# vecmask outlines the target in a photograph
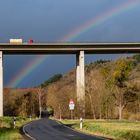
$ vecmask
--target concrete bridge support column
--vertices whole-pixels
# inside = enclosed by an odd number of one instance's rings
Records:
[[[4,116],[3,115],[3,54],[1,50],[0,52],[0,117]]]
[[[85,67],[84,62],[84,51],[80,51],[80,52],[76,54],[76,84],[77,100],[77,108],[78,114],[80,114],[79,118],[80,117],[85,118],[85,74],[84,65]]]

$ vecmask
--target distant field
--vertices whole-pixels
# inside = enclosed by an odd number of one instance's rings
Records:
[[[116,140],[140,140],[140,122],[136,122],[122,121],[101,121],[89,120],[85,120],[83,124],[83,129],[82,131],[91,134],[95,134],[96,135],[105,137],[112,138]],[[81,131],[79,128],[79,121],[63,120],[62,123],[66,124],[70,124],[74,129],[79,130]]]
[[[24,140],[21,135],[20,132],[20,130],[19,130],[21,126],[30,121],[29,120],[29,119],[21,117],[17,117],[16,120],[16,127],[14,130],[13,125],[13,118],[11,117],[1,117],[0,120],[0,140]]]

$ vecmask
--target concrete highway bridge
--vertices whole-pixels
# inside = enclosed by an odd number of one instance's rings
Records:
[[[108,54],[127,53],[140,53],[140,43],[37,43],[27,44],[29,43],[18,44],[0,43],[0,116],[3,116],[3,54],[75,54],[76,56],[76,86],[77,100],[77,104],[81,113],[81,117],[84,117],[85,111],[85,81],[84,62],[84,55],[87,54]]]

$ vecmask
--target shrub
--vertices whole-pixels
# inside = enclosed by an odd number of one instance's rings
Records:
[[[140,113],[136,113],[138,114],[131,114],[128,119],[131,120],[133,120],[140,121]]]

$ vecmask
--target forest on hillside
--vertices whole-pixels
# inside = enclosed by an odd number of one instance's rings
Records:
[[[121,58],[111,61],[101,60],[91,63],[85,66],[86,84],[86,118],[99,119],[121,119],[136,120],[140,120],[140,55],[135,55],[131,57]],[[46,111],[46,110],[52,114],[57,118],[70,118],[69,102],[72,98],[76,104],[76,76],[75,78],[76,73],[75,68],[68,73],[64,75],[59,74],[55,75],[37,87],[33,88],[23,89],[4,89],[4,114],[10,116],[15,116],[19,115],[28,117],[29,116],[39,116],[39,110]],[[74,118],[76,119],[79,113],[78,110],[77,105],[75,105]]]

